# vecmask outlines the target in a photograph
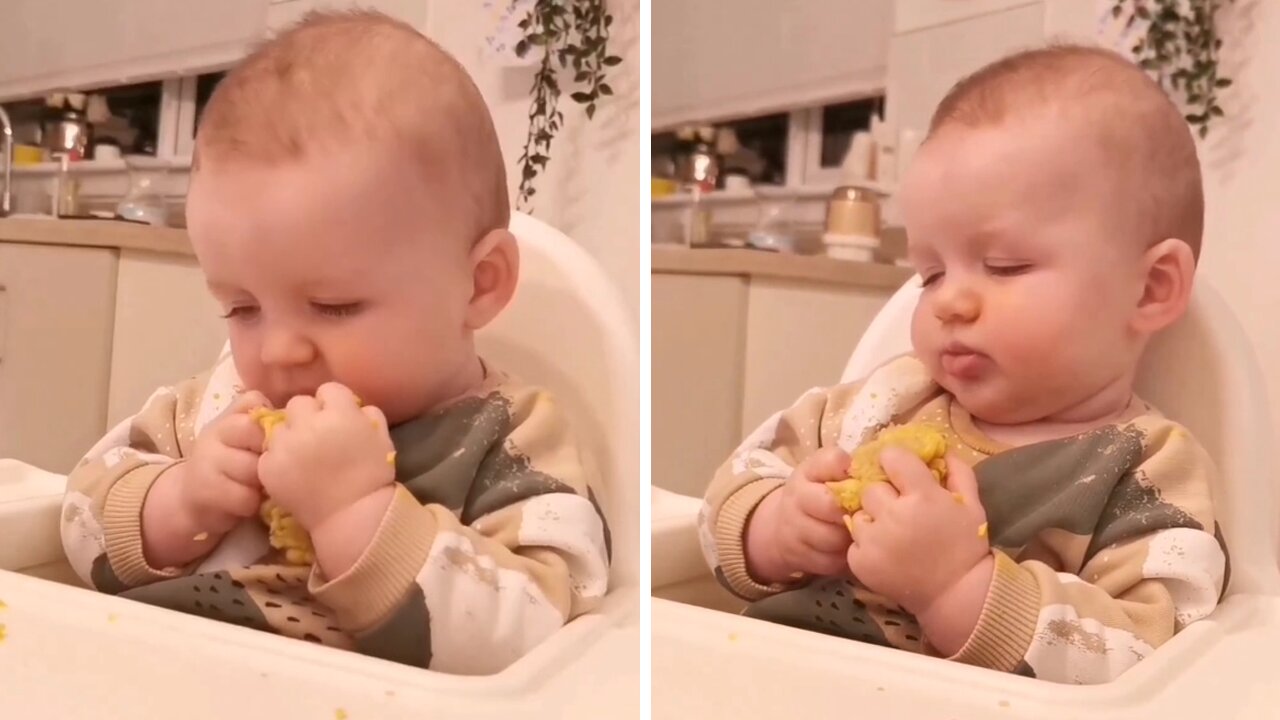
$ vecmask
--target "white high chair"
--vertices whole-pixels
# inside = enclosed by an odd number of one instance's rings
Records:
[[[604,480],[598,497],[611,525],[613,558],[610,591],[601,609],[577,619],[505,671],[490,677],[448,676],[172,612],[38,578],[75,580],[63,557],[57,528],[65,478],[12,460],[0,460],[0,602],[0,623],[7,627],[0,645],[0,717],[78,717],[101,716],[144,718],[416,718],[428,713],[435,717],[508,718],[534,706],[555,717],[596,718],[639,711],[638,529],[639,409],[638,347],[633,324],[618,294],[597,263],[565,235],[536,219],[516,212],[510,225],[521,246],[521,282],[511,306],[480,338],[481,350],[494,364],[554,392],[597,459]]]
[[[1032,718],[1090,718],[1280,717],[1280,687],[1270,681],[1270,662],[1280,649],[1280,508],[1277,504],[1275,464],[1268,453],[1275,444],[1262,377],[1250,343],[1221,297],[1201,278],[1187,317],[1152,345],[1140,374],[1138,393],[1190,429],[1217,461],[1224,482],[1213,490],[1215,503],[1231,556],[1231,580],[1226,599],[1209,619],[1191,626],[1114,682],[1102,686],[1074,687],[1013,676],[799,630],[708,609],[726,604],[699,553],[695,528],[697,501],[653,490],[653,706],[655,714],[760,718],[806,714],[819,717],[851,712],[867,717]],[[910,317],[920,290],[915,278],[894,295],[871,324],[848,361],[843,380],[862,378],[883,361],[910,349]],[[714,677],[693,671],[706,666],[718,669]]]

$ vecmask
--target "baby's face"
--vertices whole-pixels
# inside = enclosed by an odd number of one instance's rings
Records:
[[[461,239],[444,202],[435,202],[406,168],[389,156],[341,154],[271,166],[240,163],[202,168],[192,180],[188,209],[189,234],[210,288],[226,314],[235,366],[247,388],[263,391],[278,408],[297,394],[313,394],[322,383],[335,380],[350,387],[365,403],[379,406],[393,423],[408,419],[466,389],[456,386],[476,362],[464,315],[472,292],[468,239]]]
[[[913,318],[913,346],[936,380],[978,419],[997,424],[1017,424],[1063,417],[1108,387],[1131,378],[1142,347],[1130,325],[1143,289],[1142,245],[1133,238],[1131,214],[1114,200],[1121,195],[1098,170],[1108,160],[1073,128],[1048,120],[976,129],[947,127],[922,147],[901,189],[911,262],[926,284]]]

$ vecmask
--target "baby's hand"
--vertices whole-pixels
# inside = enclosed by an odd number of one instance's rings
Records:
[[[391,485],[395,479],[393,446],[383,414],[373,406],[361,407],[355,395],[346,387],[337,383],[327,383],[318,389],[315,397],[296,396],[286,406],[286,421],[274,429],[269,446],[258,462],[258,471],[267,494],[312,532],[331,516],[377,490]]]
[[[187,459],[160,475],[150,491],[144,504],[142,521],[145,553],[153,565],[164,567],[180,565],[202,555],[215,545],[219,537],[233,528],[241,519],[256,516],[262,500],[261,488],[258,477],[258,462],[264,438],[260,425],[249,417],[249,410],[271,405],[260,392],[247,392],[236,398],[227,410],[203,429]]]
[[[862,493],[862,509],[852,517],[853,544],[847,551],[848,566],[856,578],[868,588],[895,601],[914,616],[923,613],[967,575],[979,568],[991,554],[986,532],[986,516],[980,500],[974,471],[954,454],[947,455],[948,488],[942,487],[920,458],[898,448],[886,448],[879,459],[891,482],[870,484]]]
[[[842,573],[846,568],[846,554],[851,542],[849,532],[843,521],[843,513],[825,482],[845,479],[848,474],[849,456],[837,448],[828,448],[819,451],[801,463],[782,487],[766,496],[754,512],[746,528],[744,542],[748,571],[757,581],[766,584],[788,580],[795,574],[830,575]]]

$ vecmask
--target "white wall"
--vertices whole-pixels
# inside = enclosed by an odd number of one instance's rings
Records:
[[[565,94],[560,101],[566,124],[552,145],[547,175],[538,179],[533,214],[578,240],[601,264],[618,285],[638,327],[641,244],[640,233],[640,161],[639,124],[640,0],[609,0],[614,19],[610,50],[625,60],[611,71],[608,81],[615,93],[589,123],[581,109]],[[517,160],[522,152],[527,125],[533,69],[504,67],[483,53],[490,14],[479,0],[431,0],[424,32],[454,54],[470,71],[491,109],[507,163],[513,203],[520,176]]]
[[[1280,198],[1276,186],[1280,176],[1280,86],[1275,79],[1280,63],[1280,4],[1271,0],[1237,0],[1219,15],[1224,45],[1221,61],[1224,74],[1234,79],[1234,85],[1222,94],[1220,101],[1227,115],[1201,146],[1200,153],[1205,176],[1207,223],[1201,270],[1233,307],[1253,340],[1266,376],[1272,408],[1280,407],[1280,281]]]

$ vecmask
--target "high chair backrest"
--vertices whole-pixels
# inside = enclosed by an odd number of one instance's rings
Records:
[[[598,263],[568,236],[537,219],[518,212],[514,213],[509,227],[518,240],[521,268],[517,293],[508,308],[477,337],[482,355],[490,362],[525,381],[549,389],[570,416],[576,433],[586,444],[600,469],[602,486],[596,490],[611,527],[613,560],[610,585],[614,590],[638,585],[639,491],[639,353],[634,326],[618,291]]]
[[[1137,393],[1173,419],[1186,426],[1218,464],[1220,482],[1213,489],[1215,507],[1230,553],[1231,571],[1229,594],[1247,593],[1280,594],[1280,506],[1276,489],[1277,475],[1270,450],[1276,446],[1264,379],[1250,341],[1220,294],[1203,277],[1198,279],[1187,316],[1151,343],[1139,371]],[[854,350],[841,379],[847,382],[863,377],[889,358],[910,351],[910,322],[921,288],[918,276],[907,282],[880,311]]]

